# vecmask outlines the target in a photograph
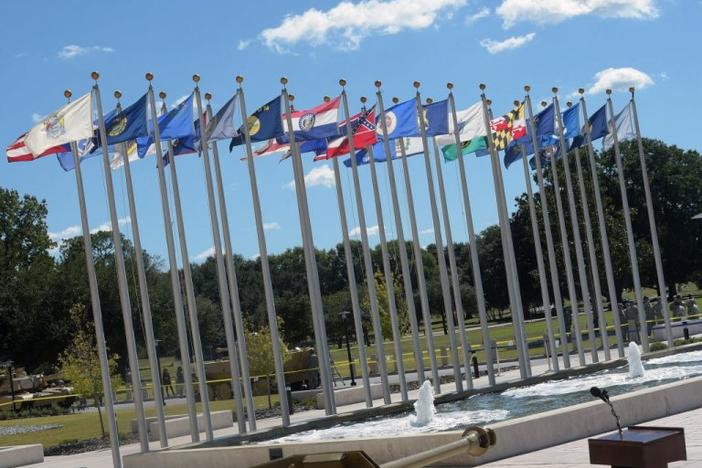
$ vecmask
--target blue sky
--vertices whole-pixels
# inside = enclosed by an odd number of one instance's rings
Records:
[[[8,2],[2,6],[6,20],[0,33],[0,87],[3,91],[0,138],[6,145],[33,125],[33,120],[63,105],[63,90],[70,87],[77,96],[90,90],[90,72],[98,69],[105,108],[113,108],[112,91],[120,88],[126,105],[146,92],[145,71],[154,72],[154,89],[167,91],[169,104],[192,92],[192,73],[202,75],[201,90],[213,92],[215,109],[235,92],[234,75],[244,74],[249,111],[280,93],[279,77],[287,75],[298,108],[310,107],[339,92],[338,79],[345,78],[351,104],[355,108],[361,95],[373,98],[375,79],[383,80],[384,97],[411,98],[413,80],[421,80],[423,97],[445,98],[447,80],[454,83],[458,108],[465,108],[479,98],[478,83],[486,82],[495,113],[506,112],[528,82],[535,102],[551,97],[551,86],[560,86],[563,101],[580,86],[589,90],[588,107],[592,112],[603,103],[605,86],[626,89],[630,83],[640,87],[637,97],[643,134],[683,147],[699,150],[698,131],[700,61],[693,39],[698,31],[702,3],[695,0],[421,0],[284,2],[265,0],[255,2],[191,1],[131,2]],[[47,200],[49,230],[56,239],[80,234],[74,174],[63,172],[53,156],[29,163],[1,164],[0,185]],[[256,161],[269,250],[276,253],[301,242],[290,165],[274,156]],[[239,149],[230,154],[224,142],[220,147],[234,249],[249,259],[258,253],[248,177]],[[179,180],[191,260],[201,260],[212,244],[202,161],[194,155],[178,159]],[[330,163],[313,163],[309,154],[303,161],[311,182],[308,193],[316,246],[327,248],[342,240]],[[166,258],[155,162],[151,159],[132,164],[143,247]],[[466,164],[477,230],[498,222],[488,158],[469,158]],[[101,161],[95,158],[83,164],[91,228],[98,228],[109,220]],[[418,157],[409,160],[422,245],[434,242],[423,160]],[[455,163],[443,164],[454,239],[462,242],[467,236]],[[504,173],[508,201],[525,190],[520,164]],[[395,235],[385,168],[378,165],[388,237]],[[376,226],[369,171],[361,170],[367,225]],[[357,226],[350,170],[344,170],[342,177],[350,228]],[[123,172],[114,172],[119,218],[129,217]],[[614,93],[615,108],[623,107],[628,93]],[[127,220],[121,230],[131,238]]]

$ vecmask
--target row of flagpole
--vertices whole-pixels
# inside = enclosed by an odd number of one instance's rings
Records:
[[[213,238],[216,267],[239,431],[256,430],[255,411],[248,367],[246,343],[217,144],[213,144],[214,177],[209,158],[209,148],[205,141],[201,148]],[[417,81],[415,99],[424,158],[445,316],[448,324],[451,361],[457,391],[463,390],[462,362],[467,388],[472,388],[469,347],[438,145],[434,136],[431,149]],[[610,358],[609,345],[588,203],[579,150],[575,149],[578,190],[586,233],[591,280],[588,281],[565,135],[556,88],[552,88],[556,122],[565,173],[566,193],[579,281],[592,362],[598,362],[593,314],[597,315],[606,360]],[[528,86],[524,103],[531,131],[545,235],[548,266],[554,298],[551,302],[526,152],[522,143],[521,150],[549,348],[552,370],[560,368],[551,314],[551,303],[557,314],[564,367],[570,367],[567,333],[546,193],[545,177]],[[285,108],[285,123],[290,146],[321,383],[328,415],[336,412],[327,338],[300,148],[296,141],[291,117],[293,96],[289,94],[283,77],[281,95]],[[490,103],[481,84],[481,98],[499,218],[508,292],[521,378],[530,377],[531,370],[518,275],[500,161],[490,125]],[[191,356],[172,225],[159,126],[152,125],[177,328],[192,441],[199,441],[200,431],[191,376]],[[141,450],[149,450],[135,336],[110,167],[108,144],[101,145],[117,270],[118,286]],[[374,274],[369,245],[345,81],[340,81],[361,239],[362,255],[384,403],[392,403]],[[203,410],[204,433],[209,441],[213,435],[198,318],[179,193],[173,143],[169,143],[168,158],[194,358]],[[242,125],[256,223],[268,320],[271,333],[276,377],[284,427],[290,422],[280,341],[249,127]],[[423,380],[425,371],[413,298],[410,263],[406,248],[380,81],[376,92],[387,167],[404,286],[418,377]],[[496,382],[479,261],[452,86],[449,82],[448,107],[453,124],[482,338],[490,386]],[[439,393],[440,387],[422,257],[404,140],[400,138],[400,149],[421,308],[434,388]],[[152,375],[158,375],[156,349],[126,142],[119,145],[124,164],[148,357]],[[104,388],[111,388],[97,282],[94,269],[78,148],[72,143],[92,306]],[[374,158],[370,147],[370,171],[379,230],[383,268],[402,400],[408,399],[397,311]],[[353,315],[367,405],[372,406],[367,356],[363,339],[362,317],[351,252],[338,160],[333,161]],[[589,125],[584,125],[585,139],[606,276],[619,357],[623,356],[623,344],[604,215]],[[608,89],[608,121],[613,140],[635,294],[643,330],[639,333],[645,352],[649,347],[639,273],[613,106]],[[557,167],[558,158],[551,160],[551,172],[568,292],[574,320],[576,346],[580,365],[586,364],[579,321],[579,307]],[[656,267],[667,338],[672,347],[671,326],[651,196],[632,87],[631,100]],[[104,392],[115,466],[119,466],[119,452],[112,392]],[[152,379],[161,446],[168,446],[159,377]],[[200,95],[198,74],[194,76],[194,95],[201,130],[206,128],[206,115],[212,116],[208,93],[206,113]],[[108,142],[97,79],[100,75],[92,73],[100,139]],[[237,97],[242,119],[247,120],[242,77],[237,77]],[[158,122],[151,74],[147,74],[151,121]],[[433,148],[440,206],[437,202],[430,153]],[[459,358],[454,311],[458,320],[461,354]],[[447,266],[439,210],[441,214],[449,262]],[[580,100],[585,121],[588,117],[582,89]],[[587,283],[594,285],[594,305]]]

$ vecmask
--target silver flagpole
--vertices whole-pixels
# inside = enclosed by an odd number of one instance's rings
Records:
[[[521,353],[525,366],[527,378],[531,376],[531,369],[526,331],[524,327],[524,317],[520,284],[516,262],[516,256],[514,252],[514,245],[511,234],[511,222],[508,212],[501,166],[498,157],[497,166],[498,170],[496,174],[499,186],[498,194],[505,208],[505,222],[510,227],[509,231],[501,231],[503,238],[504,245],[506,245],[509,253],[509,267],[506,271],[513,276],[513,292],[517,311],[516,318],[517,327],[515,333],[516,338],[521,343],[521,347],[517,347],[517,351]],[[492,119],[491,101],[487,99],[489,117]]]
[[[486,86],[482,82],[479,86],[481,90],[481,101],[483,105],[484,121],[489,147],[495,193],[500,227],[508,293],[515,337],[521,379],[528,377],[527,365],[523,350],[522,332],[519,319],[520,309],[518,302],[522,302],[517,297],[514,281],[516,275],[512,273],[511,250],[509,245],[512,241],[511,233],[504,194],[504,188],[501,184],[500,172],[501,173],[499,158],[495,145],[489,119],[488,102],[484,91]]]
[[[379,127],[382,135],[387,164],[387,170],[390,188],[400,261],[403,280],[403,286],[412,336],[413,349],[418,377],[420,383],[425,380],[425,371],[422,351],[420,346],[419,333],[410,268],[403,228],[395,177],[393,160],[390,154],[390,143],[387,137],[388,133],[385,123],[385,114],[382,95],[380,90],[381,82],[376,80],[375,85],[377,89],[376,95],[379,117],[376,121],[380,123]],[[434,356],[433,348],[429,350],[430,356]],[[435,367],[435,358],[432,358],[433,367]]]
[[[289,403],[286,392],[280,389],[286,389],[284,366],[280,344],[280,335],[277,320],[270,268],[268,256],[259,194],[248,125],[243,125],[245,146],[247,157],[247,164],[256,225],[262,274],[268,321],[271,333],[276,377],[276,383],[279,389],[279,398],[283,425],[287,427],[290,423],[289,412]],[[248,119],[243,88],[243,76],[239,75],[235,78],[238,85],[238,90],[241,118],[244,123]]]
[[[399,323],[396,304],[394,288],[394,279],[390,263],[385,233],[384,221],[380,196],[378,188],[378,184],[373,149],[372,145],[368,147],[368,155],[370,163],[370,169],[376,208],[376,218],[379,230],[379,237],[383,262],[383,267],[387,291],[390,310],[391,325],[393,334],[393,342],[396,361],[396,365],[400,386],[401,397],[402,401],[407,401],[408,397],[405,372],[402,352],[401,341],[402,337],[399,328]]]
[[[413,253],[415,259],[417,274],[417,280],[419,288],[422,312],[425,330],[424,330],[432,368],[433,387],[436,394],[440,394],[440,378],[438,365],[436,359],[431,313],[428,302],[428,297],[422,255],[422,250],[420,244],[415,212],[411,182],[405,147],[404,138],[399,138],[399,143],[401,155],[405,188],[407,199],[407,205],[412,236]],[[386,151],[386,158],[388,162],[392,161],[392,157],[390,153]],[[385,129],[385,117],[380,118]],[[393,103],[399,102],[398,98],[393,98]]]
[[[102,386],[103,384],[104,404],[106,409],[113,465],[116,468],[121,468],[122,464],[119,445],[119,438],[114,408],[114,403],[107,351],[104,335],[104,328],[98,287],[93,256],[89,225],[88,221],[80,162],[76,143],[72,141],[70,145],[74,161],[77,192],[79,203],[84,249],[90,294],[92,311],[96,337],[96,343],[100,365]],[[71,90],[66,90],[63,95],[70,101],[72,94]]]
[[[346,121],[346,132],[351,156],[352,170],[356,203],[360,232],[367,287],[371,311],[370,312],[373,326],[378,365],[382,385],[385,405],[392,403],[388,380],[384,342],[381,325],[374,270],[370,253],[365,217],[365,213],[360,183],[353,139],[353,132],[350,120],[350,113],[348,107],[348,99],[344,87],[346,83],[343,79],[338,82],[342,88],[341,96],[344,109],[344,117]]]
[[[296,143],[292,125],[291,104],[293,97],[288,94],[286,86],[288,80],[284,77],[280,80],[283,87],[280,95],[285,107],[285,117],[291,153],[299,215],[301,232],[305,257],[306,270],[315,338],[319,361],[320,376],[325,397],[325,411],[327,415],[336,414],[336,408],[329,364],[329,355],[325,342],[326,338],[324,314],[322,305],[318,274],[316,266],[316,260],[307,207],[307,202],[303,168],[299,148]]]
[[[117,277],[120,302],[125,331],[133,397],[136,410],[141,452],[149,452],[148,437],[144,410],[140,371],[135,336],[133,326],[131,305],[127,280],[116,206],[114,196],[114,190],[109,158],[109,151],[107,143],[107,137],[99,88],[97,82],[100,75],[96,72],[92,72],[91,77],[95,82],[93,89],[95,96],[99,133],[102,143],[103,164],[110,215],[113,246],[117,271]]]
[[[550,298],[548,289],[546,273],[543,257],[539,226],[537,216],[533,195],[532,182],[528,165],[528,156],[524,144],[520,144],[520,148],[522,155],[522,163],[527,193],[530,218],[539,277],[543,308],[547,327],[548,347],[551,355],[552,369],[556,373],[559,369],[558,354],[553,333]]]
[[[448,326],[449,341],[456,391],[463,391],[463,386],[456,340],[455,326],[453,314],[453,303],[449,286],[447,268],[444,253],[441,231],[441,225],[438,217],[436,200],[431,165],[424,112],[419,91],[420,83],[416,80],[413,84],[416,90],[415,98],[416,108],[420,130],[428,189],[436,249],[436,253],[439,270],[445,318]],[[464,369],[469,374],[470,368]]]
[[[658,236],[647,168],[641,136],[637,110],[634,95],[635,91],[634,87],[630,87],[629,90],[631,94],[631,103],[637,140],[646,204],[650,231],[654,254],[655,264],[661,303],[664,317],[666,336],[669,348],[674,347],[670,316],[667,299],[667,292]]]
[[[215,141],[212,146],[213,158],[221,221],[221,226],[224,243],[224,257],[227,276],[234,317],[235,329],[239,347],[240,366],[241,370],[244,395],[246,402],[248,422],[250,431],[256,431],[256,413],[249,370],[248,349],[246,342],[246,334],[242,314],[236,270],[234,266],[233,253],[228,216],[217,143]],[[208,122],[212,117],[213,113],[210,105],[211,93],[205,93],[207,103],[206,108]],[[286,393],[279,390],[279,394]]]
[[[602,202],[596,163],[591,138],[591,127],[588,120],[588,115],[586,105],[584,98],[584,88],[580,88],[578,91],[580,95],[580,102],[585,123],[585,139],[587,143],[587,151],[598,221],[599,231],[606,277],[607,281],[610,306],[612,311],[617,343],[618,354],[620,358],[624,357],[624,348],[618,302],[614,280],[609,243]]]
[[[359,303],[358,292],[353,261],[353,255],[350,243],[346,212],[340,175],[338,157],[332,158],[340,221],[343,240],[344,252],[347,274],[352,305],[352,310],[357,344],[359,355],[359,364],[361,368],[366,407],[370,408],[373,406],[367,362],[367,356],[364,338],[362,320],[362,314]]]
[[[218,284],[221,305],[223,313],[232,382],[237,409],[237,422],[239,422],[240,432],[246,432],[240,378],[246,380],[249,376],[241,375],[240,362],[240,351],[234,335],[234,326],[232,319],[231,299],[226,278],[226,271],[222,252],[221,239],[215,201],[212,174],[209,159],[209,149],[207,144],[199,144],[204,168],[211,225],[213,237]],[[197,114],[200,122],[200,129],[203,134],[206,127],[199,87],[200,76],[196,74],[192,76],[195,83],[194,90]],[[243,425],[244,431],[240,430]]]
[[[576,167],[582,214],[584,219],[590,267],[595,297],[596,310],[592,311],[593,314],[597,313],[600,333],[605,360],[611,360],[607,330],[607,324],[604,314],[604,303],[600,283],[600,279],[598,263],[596,255],[588,200],[584,183],[584,179],[579,149],[576,147],[574,151],[574,156],[576,163]],[[568,107],[572,106],[572,102],[567,102]]]
[[[616,124],[616,116],[614,113],[611,97],[611,89],[606,89],[608,110],[611,117],[609,128],[612,135],[614,146],[615,158],[622,202],[622,207],[625,223],[629,257],[631,265],[633,282],[640,323],[639,333],[642,347],[644,352],[649,352],[649,344],[645,326],[646,320],[642,294],[636,249],[626,188],[626,184],[623,165],[620,152]]]
[[[153,74],[147,73],[145,78],[149,81],[148,96],[149,105],[151,109],[151,117],[153,124],[153,138],[156,155],[157,167],[162,208],[169,264],[171,285],[175,312],[180,354],[184,377],[184,384],[192,442],[200,441],[192,377],[188,336],[186,323],[177,262],[171,217],[166,185],[160,136],[160,130],[158,124],[158,117],[152,85]]]
[[[564,136],[565,130],[563,126],[563,121],[557,96],[558,88],[554,87],[552,90],[554,94],[553,100],[560,145],[560,151],[562,155],[566,184],[567,199],[576,256],[576,262],[585,315],[587,323],[588,333],[592,362],[598,362],[599,358],[597,351],[594,332],[594,327],[587,273],[585,267],[579,223],[577,219],[577,211],[574,198],[572,179],[569,162],[567,145]],[[558,163],[556,159],[554,166]]]
[[[432,137],[435,162],[442,215],[446,240],[451,278],[460,338],[464,363],[464,369],[467,389],[473,389],[473,382],[471,368],[471,350],[467,338],[467,334],[465,324],[465,313],[461,295],[460,285],[452,235],[444,184],[443,171],[441,164],[440,151],[435,137]]]
[[[184,284],[186,292],[188,317],[190,321],[192,344],[195,355],[194,365],[200,393],[205,430],[206,440],[212,440],[213,436],[209,400],[209,396],[203,357],[197,306],[192,279],[185,229],[182,212],[174,151],[172,141],[168,141],[168,147],[169,165],[173,195],[173,202],[175,210],[181,256],[183,267]],[[163,113],[168,110],[165,103],[166,93],[161,91],[159,95],[162,100]]]
[[[168,438],[165,426],[165,417],[161,379],[159,368],[150,302],[139,229],[133,187],[127,142],[119,144],[123,163],[125,180],[127,192],[138,279],[140,298],[142,309],[147,352],[150,370],[152,374],[152,382],[154,394],[154,402],[156,409],[160,443],[161,447],[168,447]],[[121,91],[115,91],[114,95],[118,102],[118,111],[122,112],[119,102]]]
[[[557,209],[562,251],[566,273],[568,293],[571,304],[571,319],[574,330],[576,344],[580,366],[586,365],[579,320],[579,309],[577,293],[575,287],[569,241],[566,227],[561,195],[560,183],[558,177],[557,161],[554,153],[551,157],[551,172],[554,196],[556,203]],[[537,164],[540,164],[539,158],[536,158]],[[543,100],[542,105],[547,104]],[[563,335],[564,339],[567,336]]]
[[[470,201],[461,145],[460,132],[456,111],[455,100],[452,92],[453,84],[448,82],[447,86],[449,93],[448,97],[454,129],[455,143],[457,147],[459,169],[468,235],[472,270],[481,329],[481,333],[486,356],[486,362],[489,384],[491,386],[495,385],[494,364],[494,360],[491,348],[492,344],[489,332],[483,286],[478,254],[477,243],[473,222],[471,205]]]
[[[540,143],[537,138],[531,101],[529,93],[530,89],[530,85],[525,85],[524,88],[526,93],[525,100],[528,121],[530,126],[532,143],[534,150],[536,169],[544,227],[549,265],[549,269],[556,311],[559,322],[559,329],[564,368],[570,368],[570,358],[567,337],[567,332],[564,320],[563,301],[560,289],[560,283],[550,219],[542,166],[541,161],[541,152]],[[555,354],[557,352],[554,347]]]

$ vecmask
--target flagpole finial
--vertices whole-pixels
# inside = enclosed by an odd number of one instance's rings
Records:
[[[631,94],[633,96],[635,92],[635,89],[632,85],[630,88],[629,86],[629,91]]]
[[[167,96],[166,92],[162,91],[160,91],[159,94],[159,98],[162,100],[164,100]]]
[[[285,77],[281,77],[280,82],[284,87],[288,82],[288,79]]]
[[[514,100],[513,103],[514,106],[517,107],[520,105],[520,101],[518,100]]]
[[[200,79],[200,78],[199,74],[194,74],[192,77],[192,79],[196,84],[199,83]]]
[[[491,106],[492,102],[491,99],[486,99],[486,102],[488,106]]]
[[[330,97],[325,95],[323,98],[324,103],[325,102],[329,102],[331,99]]]
[[[531,86],[527,84],[527,85],[524,86],[524,89],[526,93],[529,93],[531,89]]]
[[[426,103],[428,104],[432,104],[433,103],[433,99],[431,97],[427,97],[426,99]]]
[[[244,77],[242,75],[238,75],[235,78],[235,82],[236,80],[237,84],[242,85],[240,84],[244,81]]]
[[[70,89],[66,89],[64,92],[64,97],[67,97],[65,98],[70,99],[72,95],[72,91]]]
[[[455,85],[451,82],[448,82],[447,85],[446,85],[449,90],[452,90],[454,86]]]
[[[292,102],[294,101],[295,97],[293,94],[289,94],[288,97],[289,101]]]
[[[541,101],[540,103],[542,107],[546,107],[547,106],[547,102],[545,101]]]
[[[579,88],[578,91],[579,94],[582,95],[584,94],[585,90],[584,88]]]
[[[414,80],[413,85],[417,90],[421,85],[422,84],[418,81],[415,81]]]
[[[98,80],[100,75],[99,74],[97,71],[93,71],[92,73],[91,71],[91,78],[96,81]]]
[[[567,101],[566,104],[568,108],[572,107],[573,103],[571,101]]]
[[[399,98],[395,97],[393,97],[392,100],[393,103],[396,104],[399,102]]]
[[[121,98],[122,94],[120,90],[115,90],[113,94],[116,99],[119,100]]]
[[[552,92],[555,94],[559,93],[558,92],[558,88],[554,86],[553,88],[552,86]]]
[[[346,83],[347,83],[345,79],[340,79],[339,82],[339,84],[342,88],[345,87]]]
[[[363,96],[360,98],[360,102],[363,104],[364,104],[368,101],[367,100],[365,96]]]
[[[207,101],[209,102],[212,98],[212,94],[210,92],[206,92],[204,96]]]
[[[148,72],[145,75],[146,80],[150,82],[151,81],[153,80],[154,76],[152,73]]]
[[[380,80],[376,80],[374,83],[376,88],[380,89],[380,88],[382,84]]]
[[[482,91],[484,91],[486,89],[486,85],[484,83],[480,83],[479,85],[479,89]]]
[[[612,90],[608,88],[609,89],[605,89],[607,90],[605,91],[608,96],[612,94]]]

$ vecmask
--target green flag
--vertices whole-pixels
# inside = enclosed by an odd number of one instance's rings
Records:
[[[478,137],[471,140],[462,143],[462,153],[464,156],[482,149],[487,149],[487,142],[485,137]],[[451,144],[443,147],[442,151],[445,161],[452,161],[456,160],[458,156],[455,144]]]

